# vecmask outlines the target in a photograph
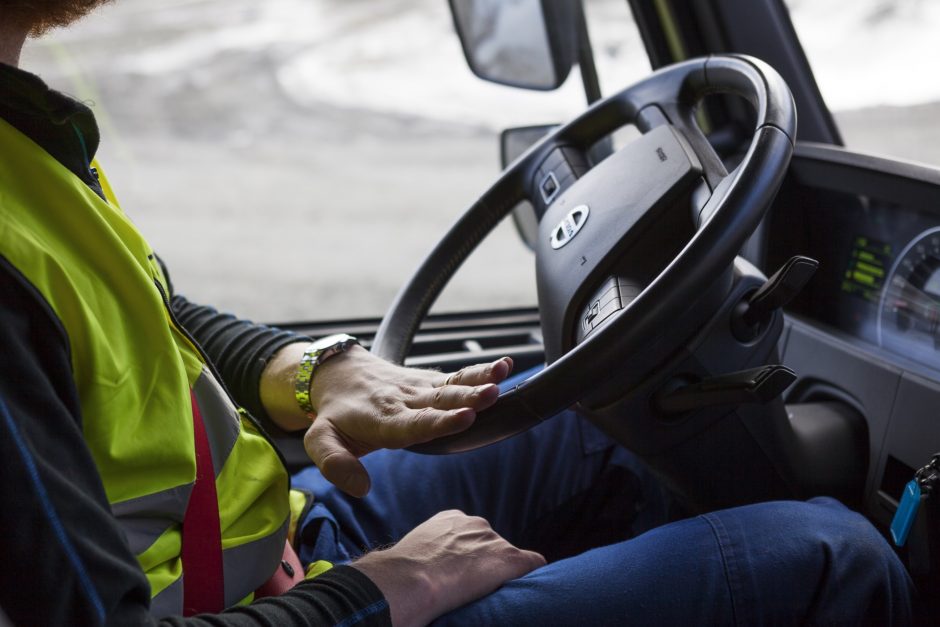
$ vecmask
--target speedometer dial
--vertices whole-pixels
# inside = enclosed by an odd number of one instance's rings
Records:
[[[878,316],[878,340],[880,345],[892,351],[933,367],[940,368],[940,226],[923,232],[911,241],[900,254],[890,272],[882,293]]]

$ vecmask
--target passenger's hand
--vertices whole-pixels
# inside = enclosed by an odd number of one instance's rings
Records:
[[[452,374],[402,367],[378,358],[359,346],[326,361],[316,370],[311,387],[311,401],[318,415],[304,437],[305,448],[325,478],[353,496],[362,497],[370,490],[370,477],[358,458],[379,448],[402,448],[466,430],[474,421],[477,413],[495,403],[499,393],[498,385],[512,370],[512,360],[507,357],[491,363],[471,366]]]
[[[391,548],[370,553],[351,564],[370,578],[380,588],[389,604],[393,626],[400,627],[423,625],[450,611],[493,592],[505,582],[522,576],[546,563],[541,554],[516,548],[496,533],[483,518],[468,516],[458,511],[446,511],[438,514],[417,527]]]

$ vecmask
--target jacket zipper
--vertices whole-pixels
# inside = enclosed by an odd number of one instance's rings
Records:
[[[186,329],[180,324],[173,311],[166,293],[160,282],[154,279],[154,284],[159,292],[170,319],[175,329],[183,335],[190,343],[200,356],[204,364],[210,371],[239,415],[246,417],[273,449],[286,473],[290,476],[286,462],[281,452],[258,420],[236,402],[213,364],[200,345]]]

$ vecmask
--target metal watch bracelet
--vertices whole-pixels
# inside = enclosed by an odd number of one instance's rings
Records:
[[[337,334],[318,339],[311,343],[305,350],[300,360],[294,382],[295,397],[301,410],[309,416],[315,417],[316,411],[311,402],[310,389],[317,368],[329,358],[346,351],[350,346],[360,344],[356,338],[347,334]]]

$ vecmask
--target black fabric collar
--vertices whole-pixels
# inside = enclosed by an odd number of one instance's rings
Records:
[[[72,98],[50,88],[37,76],[9,65],[0,63],[0,117],[40,146],[94,190],[99,196],[103,196],[97,177],[90,164],[97,151],[100,139],[98,127],[91,109]]]

